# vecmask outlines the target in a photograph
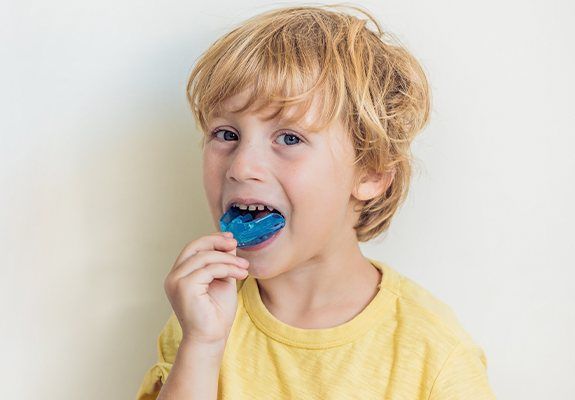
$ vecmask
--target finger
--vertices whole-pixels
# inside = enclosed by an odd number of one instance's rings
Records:
[[[219,251],[200,251],[200,252],[186,260],[170,273],[172,279],[180,279],[198,269],[204,268],[210,264],[221,263],[233,264],[243,269],[248,268],[249,262],[241,257]]]
[[[248,272],[246,270],[233,265],[222,263],[215,263],[195,271],[184,279],[189,280],[187,279],[193,280],[197,284],[204,285],[205,294],[211,282],[215,279],[224,279],[232,283],[234,282],[227,278],[244,279],[248,276]]]
[[[231,237],[233,236],[232,232],[228,231],[216,231],[215,234],[217,234],[221,235],[225,237]]]
[[[176,268],[181,263],[186,259],[194,255],[203,250],[218,250],[227,251],[231,250],[232,246],[234,246],[238,243],[233,239],[229,239],[221,234],[215,233],[209,235],[203,236],[187,244],[181,251],[173,265],[172,270]]]
[[[235,239],[232,232],[228,231],[219,231],[215,233],[221,234],[224,237],[228,239],[235,244],[232,249],[226,250],[221,250],[224,251],[230,254],[236,255],[237,241],[237,239]]]
[[[237,245],[237,239],[235,239],[233,233],[229,231],[224,231],[226,232],[220,232],[222,233],[224,237],[234,240],[235,240],[236,245]],[[235,246],[234,247],[234,248],[230,250],[226,251],[226,252],[231,254],[236,255],[236,250],[237,246]]]

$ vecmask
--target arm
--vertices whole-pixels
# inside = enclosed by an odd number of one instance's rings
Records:
[[[165,383],[161,389],[157,400],[213,400],[217,400],[218,382],[218,378],[224,350],[225,346],[220,344],[209,345],[198,343],[187,339],[182,341],[176,356],[175,361],[167,378]]]

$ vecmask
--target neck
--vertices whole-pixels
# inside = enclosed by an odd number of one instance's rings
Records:
[[[377,293],[381,278],[381,272],[368,261],[362,254],[356,240],[353,245],[336,253],[328,251],[331,256],[316,257],[304,262],[284,273],[275,277],[263,280],[257,280],[260,296],[264,304],[269,311],[283,321],[292,321],[314,315],[321,315],[328,310],[350,310],[361,311]]]

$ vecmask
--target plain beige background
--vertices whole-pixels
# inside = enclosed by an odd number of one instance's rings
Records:
[[[133,399],[144,373],[155,362],[156,336],[172,310],[163,290],[163,280],[184,244],[214,230],[201,185],[199,139],[185,97],[185,84],[192,65],[203,50],[235,23],[260,11],[296,2],[223,1],[209,3],[99,0],[94,2],[24,0],[18,3],[3,1],[0,16],[0,285],[2,362],[0,378],[4,399]],[[466,329],[487,353],[489,378],[500,399],[568,399],[575,390],[575,317],[573,233],[575,195],[574,112],[573,2],[566,1],[364,1],[356,3],[368,8],[414,52],[428,73],[434,95],[431,123],[413,145],[418,161],[410,195],[383,241],[361,245],[366,255],[385,261],[453,307]]]

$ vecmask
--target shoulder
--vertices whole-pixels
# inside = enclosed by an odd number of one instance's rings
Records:
[[[451,307],[415,281],[400,275],[398,300],[402,305],[399,317],[415,323],[427,333],[430,339],[442,344],[449,355],[464,354],[475,358],[486,367],[487,363],[485,353],[461,323],[458,317]]]
[[[487,377],[487,360],[484,352],[462,325],[452,308],[417,282],[403,275],[386,264],[376,261],[384,266],[384,271],[388,273],[387,279],[382,282],[381,290],[387,290],[392,300],[393,307],[389,311],[395,328],[394,339],[411,363],[417,363],[417,357],[421,358],[422,365],[430,366],[432,370],[429,395],[429,399],[449,398],[452,394],[454,398],[479,399],[494,399]]]
[[[451,307],[435,295],[415,281],[405,276],[385,263],[377,261],[389,275],[382,285],[382,289],[389,291],[394,298],[395,302],[394,312],[397,321],[406,324],[413,324],[435,338],[450,343],[454,346],[460,344],[473,345],[473,339],[461,324],[459,319]]]

